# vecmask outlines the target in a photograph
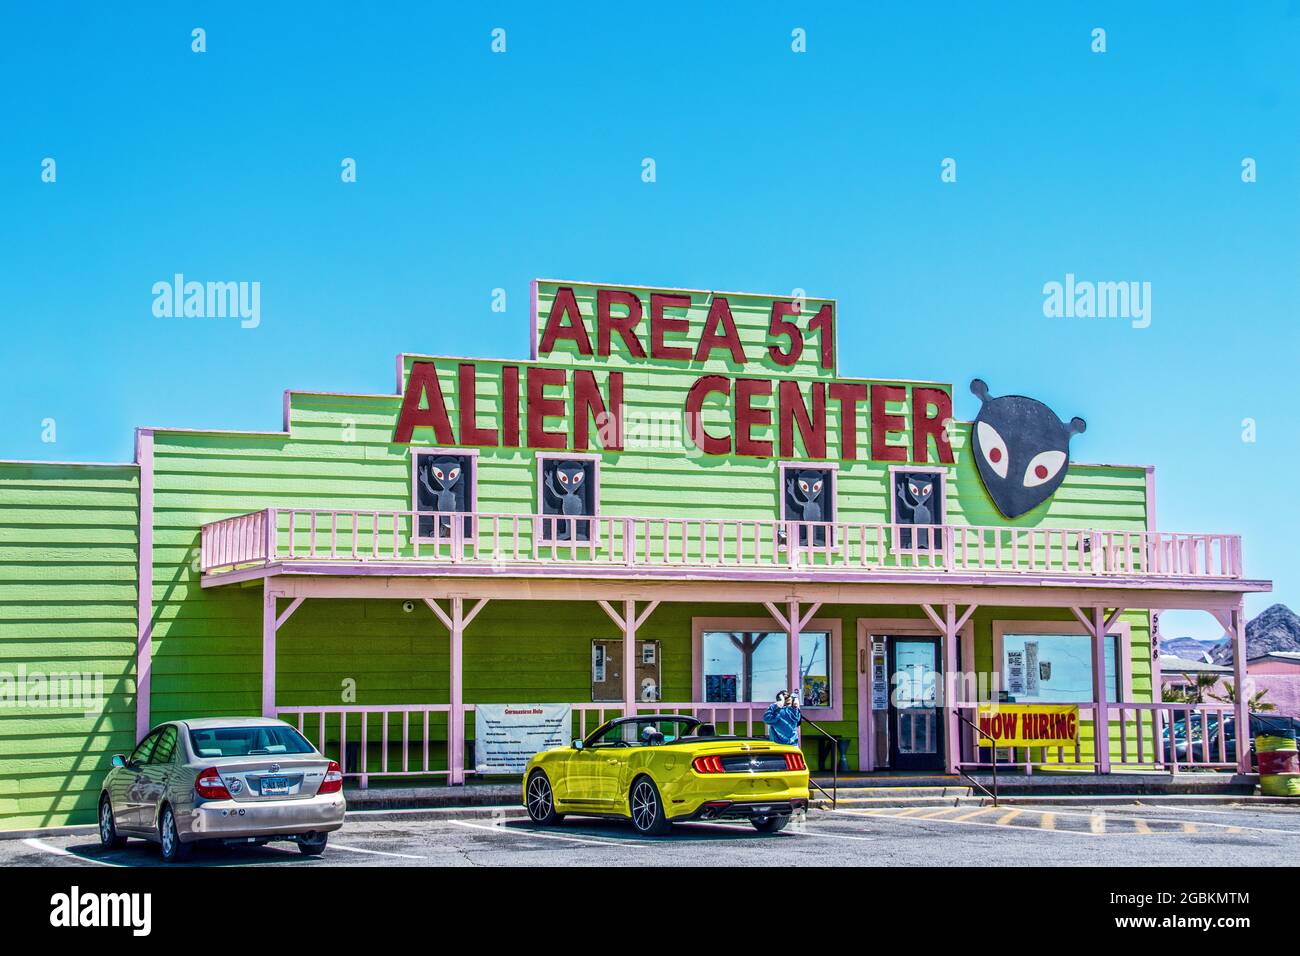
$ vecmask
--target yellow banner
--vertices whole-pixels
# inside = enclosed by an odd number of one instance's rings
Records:
[[[979,747],[1051,747],[1074,746],[1078,733],[1078,705],[997,704],[987,703],[979,705],[976,723],[980,731],[978,743]]]

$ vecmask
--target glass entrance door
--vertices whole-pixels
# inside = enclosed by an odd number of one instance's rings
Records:
[[[889,744],[891,768],[906,770],[940,770],[944,768],[942,741],[943,724],[938,704],[938,697],[941,685],[939,638],[935,637],[893,637],[889,642],[890,699],[889,704],[890,737]]]

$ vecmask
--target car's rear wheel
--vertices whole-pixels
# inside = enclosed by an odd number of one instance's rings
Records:
[[[671,823],[666,816],[662,800],[655,784],[649,777],[643,776],[634,781],[629,797],[629,807],[634,828],[641,834],[650,835],[664,835],[670,831]]]
[[[554,795],[549,779],[543,771],[537,770],[529,777],[526,795],[526,808],[530,818],[534,823],[547,826],[557,824],[564,816],[556,811]]]
[[[326,848],[329,834],[312,832],[299,837],[297,845],[300,852],[305,855],[314,856],[320,855]]]
[[[176,825],[174,813],[170,806],[165,806],[159,822],[159,840],[162,859],[168,863],[180,862],[188,857],[190,848],[181,842]]]
[[[113,849],[120,848],[126,844],[126,838],[120,835],[116,829],[112,808],[109,798],[106,794],[101,800],[99,808],[99,833],[101,844],[105,849]]]
[[[752,817],[750,821],[754,828],[761,833],[775,833],[781,831],[789,823],[790,816],[764,816],[762,817]]]

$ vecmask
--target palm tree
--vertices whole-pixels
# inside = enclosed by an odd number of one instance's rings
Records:
[[[1272,711],[1276,710],[1276,705],[1270,702],[1264,702],[1264,698],[1268,692],[1266,688],[1249,697],[1249,711],[1253,713]],[[1224,687],[1224,694],[1209,694],[1213,699],[1223,702],[1236,703],[1237,699],[1236,689],[1233,682],[1225,679],[1223,683]]]

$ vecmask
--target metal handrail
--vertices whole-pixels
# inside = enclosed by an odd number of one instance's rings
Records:
[[[976,788],[980,790],[991,799],[994,807],[998,807],[998,788],[997,763],[996,758],[992,763],[992,776],[993,790],[991,791],[972,776],[959,761],[957,768],[959,773],[969,781]],[[953,713],[959,720],[971,728],[976,734],[976,745],[978,742],[979,728],[968,718],[963,715],[959,710],[954,708]]]
[[[801,716],[801,723],[806,723],[823,736],[831,741],[833,748],[833,758],[832,791],[828,791],[813,779],[811,772],[809,774],[809,781],[810,787],[814,787],[830,798],[833,810],[837,808],[838,782],[838,769],[840,753],[840,742],[838,736],[830,733],[813,720]]]

